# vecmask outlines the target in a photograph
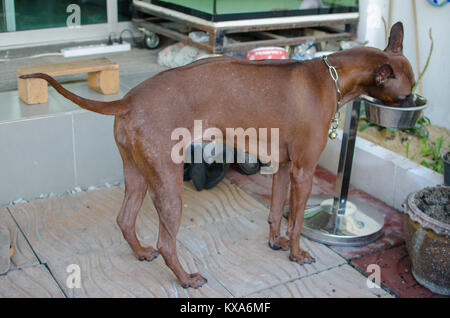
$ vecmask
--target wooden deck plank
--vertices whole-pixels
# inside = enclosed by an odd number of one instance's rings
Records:
[[[10,207],[11,212],[40,258],[45,261],[68,296],[73,297],[221,297],[246,296],[341,265],[346,261],[325,246],[302,238],[302,247],[311,252],[318,262],[314,264],[302,266],[289,261],[287,251],[273,251],[267,246],[268,232],[268,209],[226,179],[212,190],[197,192],[190,183],[185,183],[182,224],[178,236],[178,251],[181,261],[189,272],[199,272],[208,279],[208,284],[198,290],[182,289],[172,272],[168,269],[161,256],[150,263],[137,261],[116,225],[116,217],[123,198],[123,186],[118,186],[29,202]],[[137,235],[145,245],[156,245],[158,229],[158,218],[150,199],[146,198],[137,221]],[[69,264],[77,264],[81,267],[82,289],[69,289],[64,285],[68,275],[66,269]],[[283,232],[287,223],[283,220]]]
[[[290,261],[288,251],[274,251],[268,247],[268,234],[267,215],[261,214],[255,214],[248,217],[237,217],[223,220],[214,224],[210,224],[182,229],[178,236],[179,243],[190,251],[206,270],[210,273],[236,297],[243,297],[253,293],[337,266],[345,263],[345,260],[324,245],[313,242],[305,238],[301,237],[301,247],[310,252],[312,256],[316,258],[317,262],[313,264],[300,265]],[[283,220],[283,228],[285,229],[287,221]]]
[[[96,72],[100,71],[109,70],[118,70],[118,64],[113,62],[107,58],[97,58],[95,59],[81,60],[70,62],[43,64],[28,66],[19,67],[17,73],[18,76],[35,73],[45,73],[51,76],[57,76],[80,73]]]
[[[179,298],[199,298],[212,297],[229,298],[231,294],[207,272],[197,266],[191,254],[179,247],[178,252],[180,261],[188,272],[199,272],[208,279],[208,283],[198,289],[186,289],[182,288],[173,273],[169,270],[161,256],[151,262],[138,261],[126,242],[112,250],[102,250],[80,255],[76,255],[60,259],[53,259],[49,261],[48,265],[55,277],[61,285],[67,296],[76,298],[83,297],[112,297]],[[65,269],[72,264],[80,265],[81,281],[81,289],[69,288],[64,284],[68,275]]]
[[[123,186],[82,192],[65,196],[33,201],[16,205],[10,207],[11,212],[17,221],[38,255],[44,262],[48,259],[86,253],[101,249],[113,249],[124,241],[121,233],[116,223],[116,218],[122,203],[123,195]],[[228,180],[224,180],[220,185],[210,191],[197,192],[190,183],[185,183],[185,191],[183,197],[183,210],[182,228],[192,226],[211,223],[221,219],[236,216],[241,216],[260,211],[267,217],[267,210],[260,204],[244,192],[231,185]],[[147,196],[139,214],[136,224],[137,237],[143,239],[154,238],[158,231],[159,222],[156,211],[149,197]]]
[[[392,297],[382,289],[376,288],[368,288],[366,282],[366,278],[356,270],[348,265],[344,265],[323,272],[271,288],[258,293],[252,294],[248,297],[263,298],[300,298],[304,297],[313,298],[319,297],[324,298],[363,298]]]
[[[9,213],[6,207],[2,207],[0,210],[0,224],[9,230],[11,244],[14,249],[14,253],[11,259],[12,261],[11,268],[20,268],[26,266],[35,265],[39,264],[39,262],[25,238],[19,229]]]
[[[0,275],[5,273],[9,270],[10,266],[11,251],[10,246],[10,237],[9,230],[4,226],[0,223]]]
[[[25,298],[60,298],[64,296],[56,283],[44,265],[35,265],[37,266],[26,267],[22,269],[10,271],[5,275],[0,276],[0,298]]]

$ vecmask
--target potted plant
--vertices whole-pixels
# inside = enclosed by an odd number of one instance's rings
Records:
[[[411,260],[412,268],[412,273],[417,282],[431,291],[443,295],[450,295],[450,191],[450,187],[441,185],[434,187],[428,187],[416,192],[410,194],[403,206],[406,215],[404,219],[403,227],[406,245]]]
[[[444,173],[444,183],[446,186],[450,186],[450,151],[445,153],[442,156],[443,163],[444,169],[443,167]]]

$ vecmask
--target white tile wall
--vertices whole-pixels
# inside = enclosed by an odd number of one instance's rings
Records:
[[[90,186],[116,182],[123,180],[123,171],[122,160],[115,143],[113,134],[114,116],[106,116],[87,111],[81,111],[72,113],[73,119],[73,128],[76,176],[76,185],[82,188],[87,188]]]
[[[77,187],[84,188],[123,181],[122,162],[114,141],[113,132],[113,117],[100,115],[84,110],[62,97],[49,87],[49,102],[44,104],[27,105],[20,100],[16,91],[2,92],[0,96],[2,103],[0,110],[0,206],[19,199],[29,200],[52,193],[58,195]],[[64,85],[70,90],[85,97],[100,100],[111,100],[116,99],[125,94],[128,88],[123,85],[119,94],[106,96],[91,90],[87,87],[87,83],[83,82]]]
[[[19,198],[31,199],[37,197],[41,194],[54,193],[62,193],[74,187],[74,181],[75,177],[74,170],[72,135],[72,121],[70,113],[62,115],[8,122],[0,122],[0,204],[5,204]]]

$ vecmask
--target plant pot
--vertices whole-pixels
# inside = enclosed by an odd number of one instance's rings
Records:
[[[447,218],[443,221],[436,219],[436,212],[430,212],[429,206],[424,206],[423,202],[430,202],[435,199],[444,202],[442,206],[435,206],[443,209],[445,216],[445,209],[448,209],[450,193],[450,187],[442,186],[427,188],[420,191],[410,194],[403,206],[406,214],[403,225],[406,245],[412,264],[412,273],[417,282],[431,291],[438,294],[445,295],[450,295],[450,225]]]
[[[446,152],[448,153],[443,154],[442,159],[443,159],[444,169],[444,183],[446,186],[450,186],[450,152]]]
[[[423,110],[428,107],[427,99],[415,93],[414,97],[415,107],[396,107],[387,105],[377,99],[367,96],[362,96],[365,108],[365,114],[368,121],[383,127],[406,129],[414,127]]]

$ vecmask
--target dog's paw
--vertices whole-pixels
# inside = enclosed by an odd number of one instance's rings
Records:
[[[203,286],[203,285],[207,283],[207,279],[197,273],[192,273],[194,274],[188,274],[188,276],[186,280],[180,283],[183,288],[188,288],[190,287],[196,289]]]
[[[289,240],[285,237],[280,236],[274,240],[269,240],[268,244],[271,249],[276,250],[281,250],[285,251],[289,249]]]
[[[136,257],[137,257],[139,261],[153,261],[159,254],[159,252],[152,247],[150,246],[151,247],[143,248],[141,251],[137,252],[136,253]]]
[[[316,262],[315,258],[312,257],[307,251],[301,250],[300,251],[298,254],[294,255],[291,252],[291,255],[289,257],[290,260],[297,263],[302,265],[305,264],[311,264]]]

